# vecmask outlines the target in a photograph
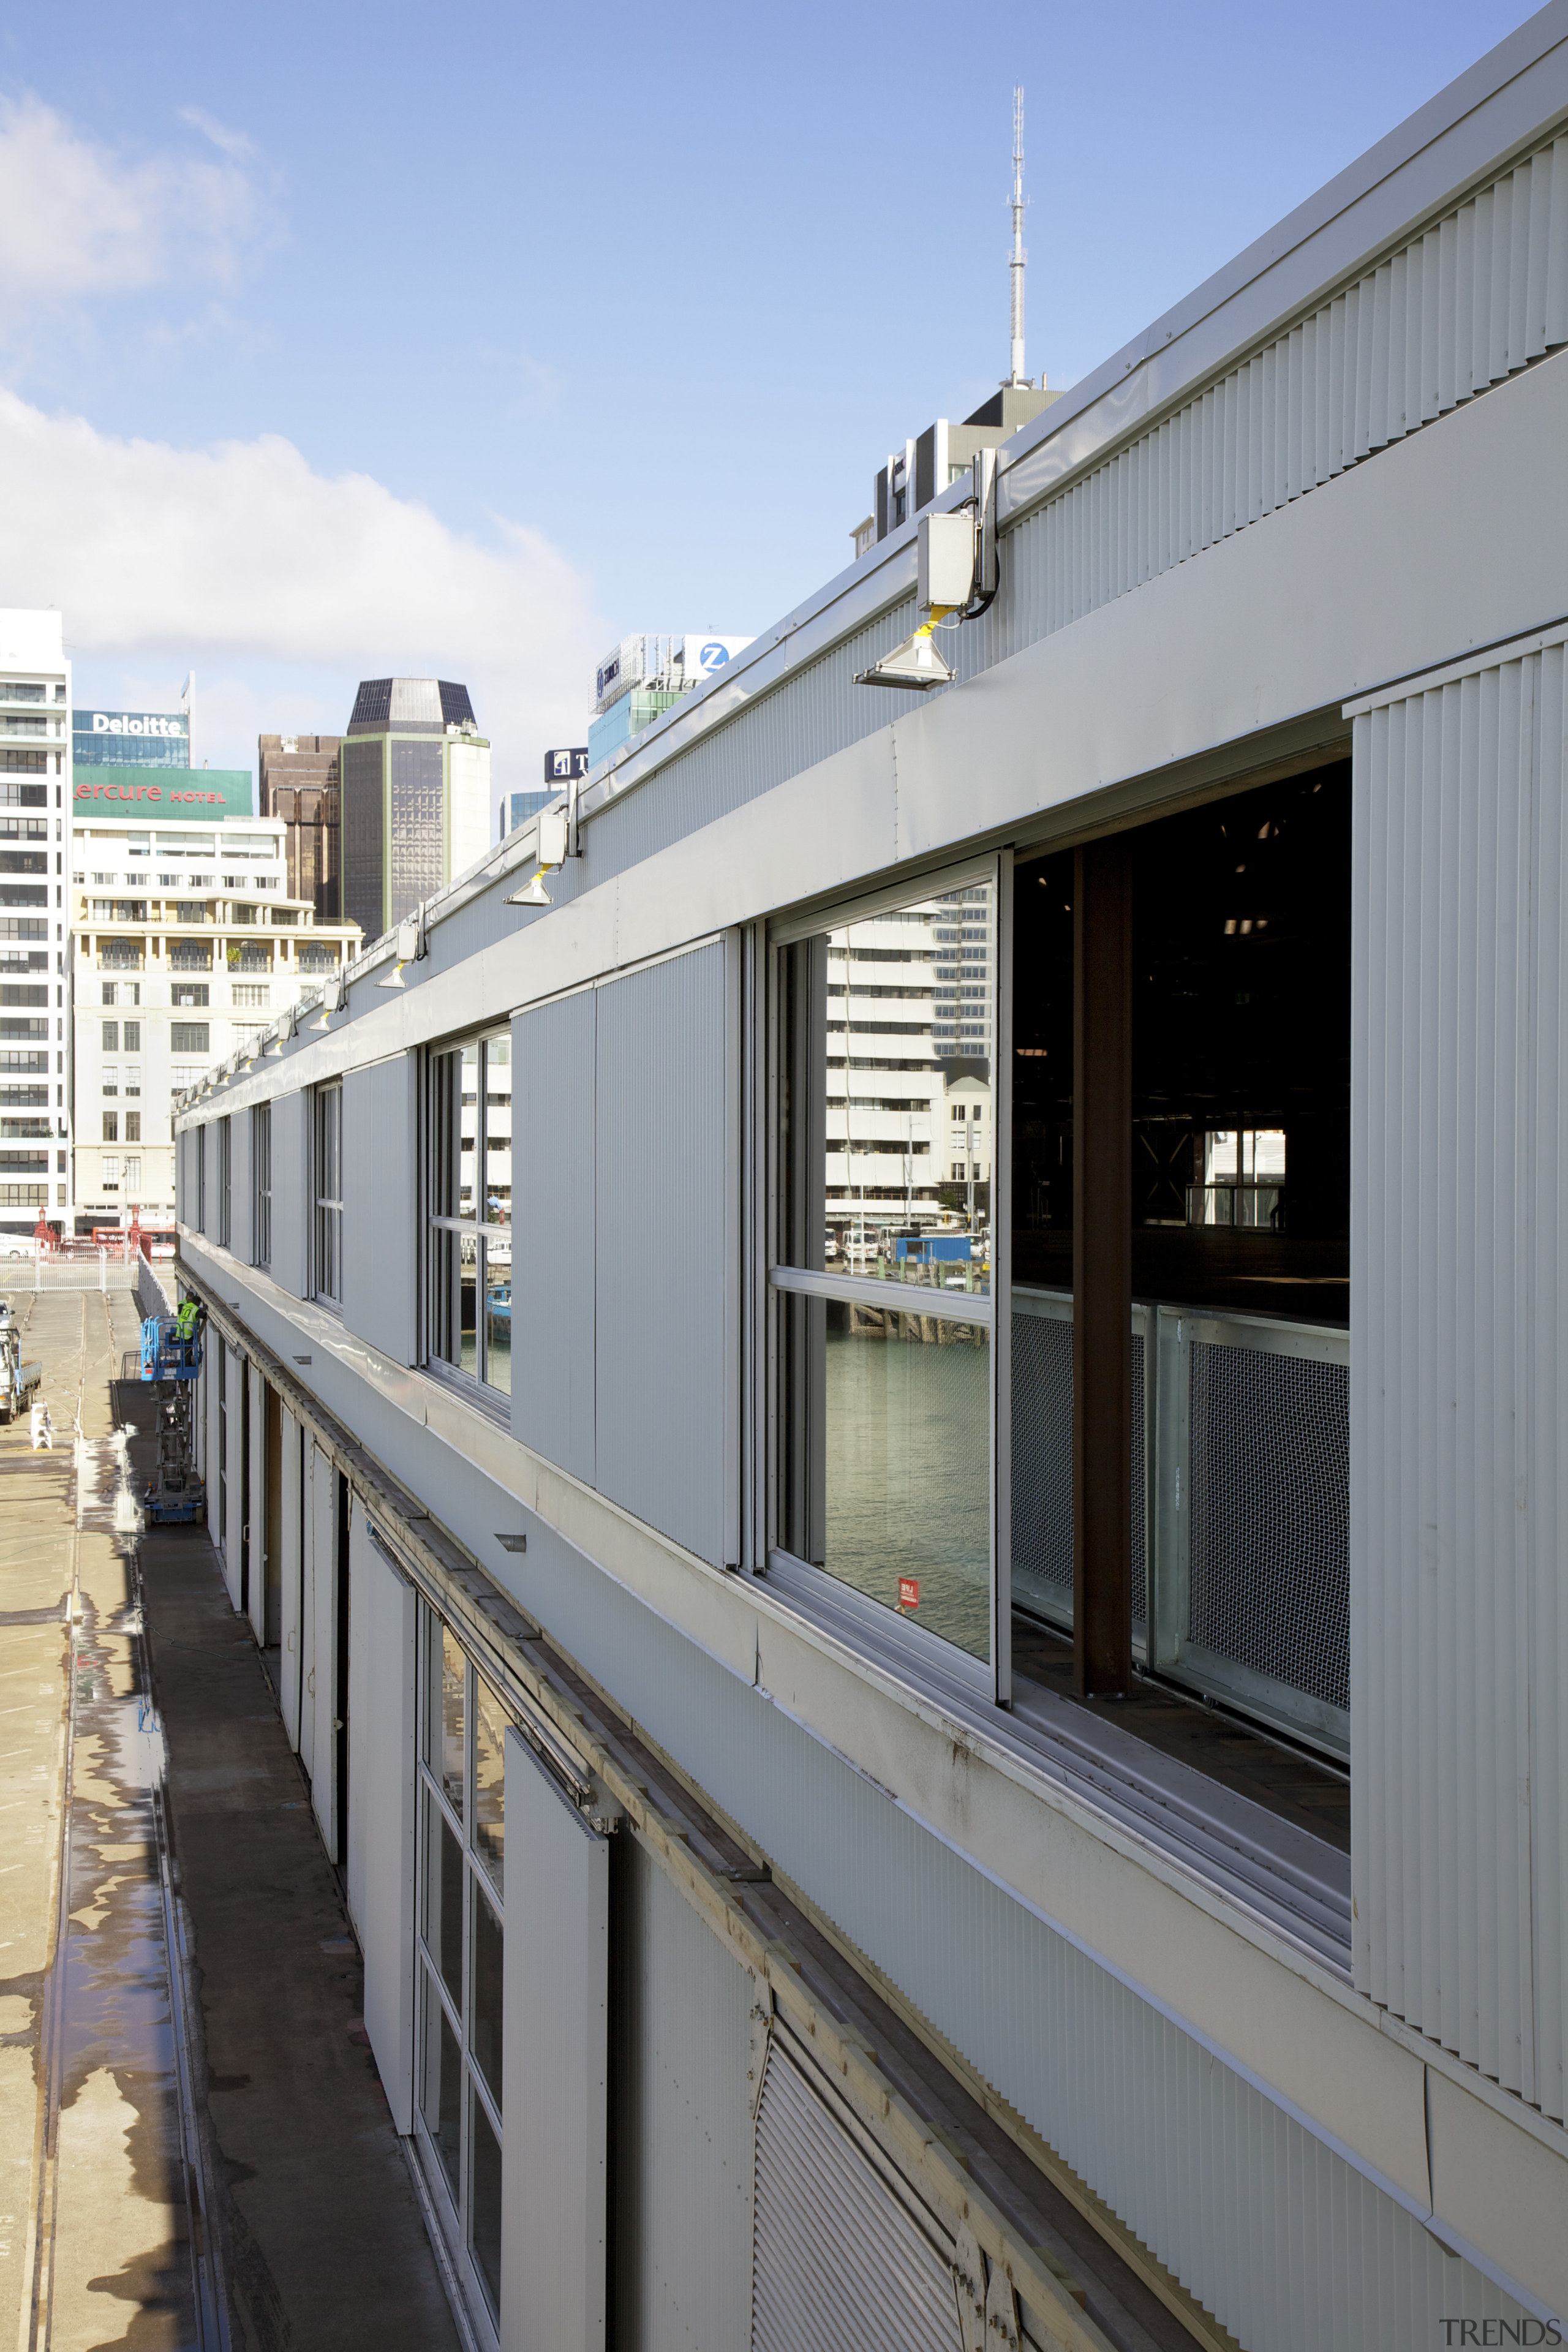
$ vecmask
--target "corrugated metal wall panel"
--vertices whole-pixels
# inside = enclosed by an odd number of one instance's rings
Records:
[[[725,1363],[725,1144],[726,971],[722,944],[716,942],[602,987],[597,992],[595,1204],[595,1444],[597,1489],[715,1565],[723,1565],[727,1382],[736,1370]]]
[[[518,1563],[517,1595],[700,1786],[722,1792],[726,1811],[1045,2138],[1250,2352],[1427,2352],[1443,2316],[1518,2318],[1516,2307],[1472,2268],[1448,2256],[1418,2221],[1199,2044],[964,1861],[768,1700],[704,1654],[607,1578],[569,1586],[531,1554]]]
[[[1004,537],[1001,593],[982,620],[942,635],[942,650],[961,678],[973,676],[1260,520],[1568,341],[1568,134],[1555,138],[1289,324],[1262,348],[1026,515]],[[855,688],[853,675],[895,646],[916,624],[912,598],[802,669],[593,818],[586,834],[593,881],[605,879],[887,724],[906,705],[902,697]]]
[[[756,1996],[754,1982],[634,1838],[615,1841],[612,1907],[616,1940],[614,2045],[617,2054],[615,2313],[612,2339],[623,2352],[726,2352],[745,2343],[750,2325],[752,2249],[752,2138],[749,2011]]]
[[[513,1222],[521,1255],[514,1286],[511,1427],[521,1442],[590,1484],[595,1478],[595,992],[590,990],[518,1017],[512,1023],[512,1158]]]
[[[1366,272],[1177,411],[1026,517],[1005,542],[1013,593],[999,599],[987,642],[967,628],[957,638],[963,675],[984,667],[1152,578],[1324,483],[1568,341],[1568,137],[1559,137]]]
[[[415,1361],[416,1251],[410,1244],[416,1230],[417,1158],[411,1057],[403,1055],[345,1074],[343,1084],[343,1318],[348,1328],[401,1365]]]
[[[274,1097],[272,1106],[273,1239],[270,1272],[274,1281],[298,1297],[305,1297],[308,1228],[306,1198],[307,1094],[299,1090]]]
[[[908,2352],[952,2352],[961,2339],[952,2254],[938,2244],[938,2225],[890,2183],[891,2168],[873,2162],[826,2105],[826,2095],[775,2036],[769,2050],[755,2135],[755,2253],[752,2344],[755,2352],[839,2352],[847,2344]]]
[[[1561,1591],[1568,1518],[1563,1421],[1565,1059],[1564,648],[1560,644],[1394,702],[1356,719],[1353,1035],[1352,1584],[1356,1980],[1374,2000],[1553,2116],[1563,2117],[1565,1870],[1562,1727],[1568,1682],[1568,1623]]]

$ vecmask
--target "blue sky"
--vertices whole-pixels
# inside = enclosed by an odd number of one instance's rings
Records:
[[[248,764],[258,729],[341,729],[359,675],[431,669],[468,680],[504,782],[531,784],[546,743],[584,740],[593,660],[616,636],[640,628],[754,633],[843,564],[885,450],[939,415],[962,415],[1005,373],[1011,86],[1026,84],[1029,369],[1069,384],[1523,21],[1515,0],[1322,0],[1313,10],[1222,0],[1096,12],[951,6],[631,9],[107,6],[9,7],[0,20],[0,604],[62,606],[81,701],[171,703],[187,667],[199,676],[197,758]]]

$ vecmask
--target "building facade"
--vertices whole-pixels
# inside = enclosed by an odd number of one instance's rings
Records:
[[[258,737],[258,806],[260,815],[279,818],[284,825],[287,887],[291,897],[313,906],[319,919],[329,923],[341,920],[341,814],[340,737],[295,734]]]
[[[641,634],[622,639],[597,665],[587,747],[590,767],[596,767],[617,754],[687,696],[699,690],[723,672],[731,659],[752,642],[749,637]]]
[[[71,714],[73,761],[79,767],[190,768],[190,711],[159,712],[77,709]]]
[[[80,804],[73,821],[69,899],[75,1218],[77,1231],[131,1221],[133,1211],[151,1223],[172,1220],[174,1209],[173,1104],[212,1066],[340,972],[361,942],[357,929],[320,922],[313,906],[289,894],[283,821],[236,818],[202,821],[162,805],[140,819],[107,815]]]
[[[319,1019],[186,1097],[179,1108],[180,1279],[209,1310],[200,1422],[210,1517],[236,1607],[281,1658],[282,1706],[364,1951],[366,2032],[481,2344],[539,2345],[1205,2347],[1285,2352],[1550,2341],[1568,2302],[1568,1500],[1561,1474],[1568,767],[1568,7],[1548,8],[997,453],[998,589],[949,640],[955,682],[923,698],[860,683],[918,625],[915,515],[731,662],[721,714],[688,702],[585,782],[575,854],[529,900],[530,827],[357,961]],[[988,1258],[827,1255],[837,1103],[909,1127],[936,1066],[938,930],[955,931],[952,989],[941,1109],[989,1139]]]
[[[502,840],[510,833],[517,830],[559,796],[558,790],[516,792],[503,797],[498,804],[498,840]]]
[[[69,1043],[64,893],[65,816],[71,796],[70,664],[64,652],[62,618],[57,611],[0,610],[0,1234],[14,1237],[33,1234],[40,1221],[67,1231],[72,1214]]]
[[[362,682],[340,755],[343,909],[368,939],[380,937],[486,853],[490,789],[490,743],[479,735],[466,686],[431,679],[388,678]]]

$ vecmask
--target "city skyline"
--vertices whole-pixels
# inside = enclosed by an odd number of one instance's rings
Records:
[[[786,73],[756,97],[751,37],[710,25],[618,79],[616,16],[521,33],[460,15],[452,32],[491,61],[462,158],[416,207],[373,126],[416,94],[407,44],[364,54],[348,22],[284,19],[276,44],[237,20],[190,26],[165,10],[131,27],[100,7],[65,28],[45,17],[13,26],[0,119],[0,179],[13,197],[0,273],[8,299],[0,439],[20,480],[0,542],[0,599],[66,612],[84,702],[167,709],[192,657],[204,678],[196,759],[234,765],[267,729],[341,730],[356,677],[376,669],[469,677],[488,713],[504,789],[530,785],[545,745],[582,740],[593,658],[648,610],[756,632],[847,559],[868,476],[889,446],[931,415],[964,415],[1005,373],[1012,84],[1026,86],[1027,366],[1071,384],[1516,23],[1520,10],[1330,7],[1307,54],[1278,20],[1211,5],[1180,31],[1150,6],[1135,10],[1114,84],[1092,69],[1093,27],[976,13],[973,51],[995,66],[966,73],[943,100],[945,177],[931,204],[901,109],[887,107],[880,27],[834,18],[832,79]],[[656,168],[679,264],[639,316],[635,363],[603,365],[604,290],[630,289],[642,244],[623,235]],[[891,202],[921,207],[924,298],[868,301],[865,262]],[[405,271],[441,273],[444,363],[408,373],[394,362]],[[551,160],[590,100],[615,131],[591,186]],[[520,108],[536,131],[519,182],[491,132]],[[300,367],[300,340],[332,336],[353,320],[342,367]],[[745,399],[712,399],[715,352],[737,353]],[[905,26],[910,47],[943,38],[944,20],[918,9]],[[1268,110],[1248,110],[1242,88],[1272,66]],[[1331,62],[1353,36],[1359,70],[1348,85]],[[821,342],[795,334],[802,312],[820,321]]]

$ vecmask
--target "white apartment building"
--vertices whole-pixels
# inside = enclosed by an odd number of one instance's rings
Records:
[[[71,792],[71,669],[64,653],[62,619],[58,611],[0,610],[0,1234],[31,1234],[42,1213],[58,1223],[71,1214],[69,1115],[63,897],[63,811]]]
[[[994,886],[983,877],[910,908],[872,910],[860,921],[832,930],[824,940],[821,980],[826,991],[826,1224],[861,1251],[886,1229],[931,1227],[971,1208],[970,1186],[988,1186],[991,1173],[990,1057],[994,1024],[995,909]],[[962,1205],[952,1198],[953,1184],[963,1189]]]
[[[310,902],[288,898],[282,820],[226,818],[206,825],[169,819],[79,818],[73,824],[71,887],[76,1160],[74,1198],[80,1227],[128,1221],[133,1209],[149,1221],[172,1220],[175,1200],[171,1100],[322,981],[339,972],[360,943],[357,925],[321,923]]]

